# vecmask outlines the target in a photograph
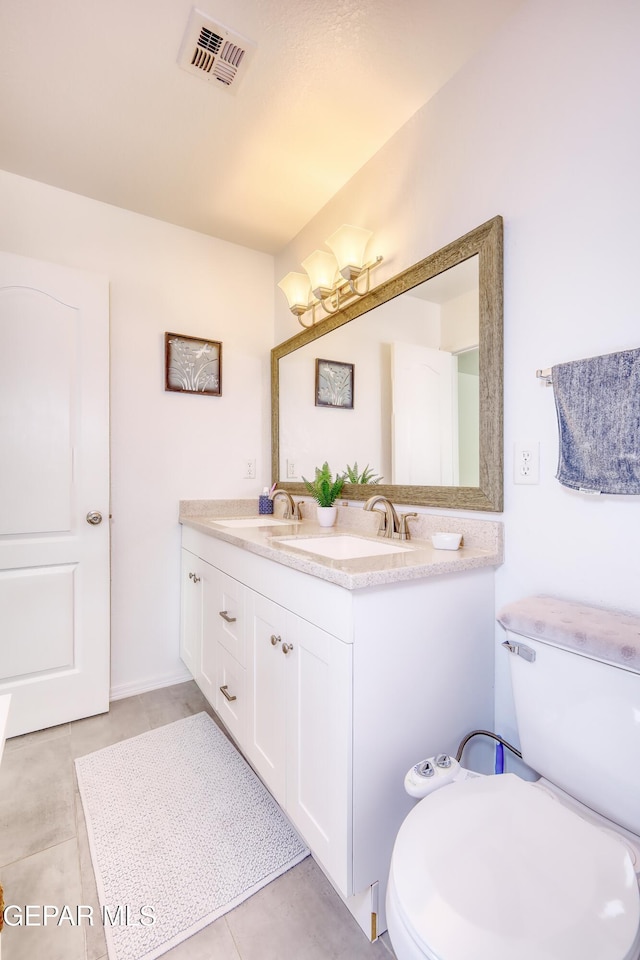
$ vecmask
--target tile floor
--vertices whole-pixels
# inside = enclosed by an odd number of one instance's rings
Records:
[[[8,740],[0,771],[0,877],[8,904],[91,904],[97,913],[97,898],[81,802],[76,785],[73,759],[108,745],[200,711],[212,712],[194,682],[188,682],[112,703],[109,713]],[[314,861],[310,857],[217,921],[163,956],[168,960],[378,960],[389,960],[393,957],[387,934],[374,944],[370,944]],[[2,960],[104,960],[107,950],[101,925],[61,926],[6,926],[1,936]]]

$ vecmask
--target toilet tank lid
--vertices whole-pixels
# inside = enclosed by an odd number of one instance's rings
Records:
[[[593,606],[545,595],[524,598],[503,606],[497,617],[499,623],[510,632],[575,651],[585,656],[621,666],[630,671],[640,673],[640,616]]]

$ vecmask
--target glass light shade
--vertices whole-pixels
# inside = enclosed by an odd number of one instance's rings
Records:
[[[354,269],[357,274],[365,264],[365,252],[369,241],[373,235],[372,231],[348,224],[344,224],[333,233],[326,242],[333,253],[337,262],[339,271],[344,275],[345,269],[349,268]]]
[[[334,286],[338,272],[335,257],[331,254],[317,249],[301,263],[308,275],[314,295],[318,297],[328,296]]]
[[[309,279],[307,275],[290,271],[277,285],[283,291],[286,297],[290,308],[294,313],[299,314],[304,312],[308,309],[311,289]]]

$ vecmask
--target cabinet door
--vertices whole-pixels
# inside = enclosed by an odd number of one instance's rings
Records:
[[[286,705],[285,686],[287,658],[283,653],[283,644],[287,642],[286,628],[287,612],[270,600],[247,590],[247,615],[249,640],[247,663],[247,704],[246,753],[256,770],[279,803],[285,807],[286,774],[285,769]]]
[[[200,657],[202,624],[202,570],[203,562],[196,556],[182,548],[181,557],[181,610],[180,633],[180,657],[193,676],[197,679],[198,667]]]
[[[201,570],[202,580],[202,624],[200,653],[195,678],[202,692],[212,706],[215,707],[216,693],[217,663],[217,639],[216,635],[218,599],[218,580],[219,572],[207,562],[202,562]]]
[[[287,663],[287,756],[286,811],[344,896],[351,894],[351,834],[352,648],[308,622],[290,614],[288,624],[289,652],[282,658]]]

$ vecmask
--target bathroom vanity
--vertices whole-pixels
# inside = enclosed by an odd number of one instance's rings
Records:
[[[464,521],[465,546],[460,551],[434,551],[427,538],[401,544],[374,536],[378,518],[355,508],[342,509],[338,526],[327,533],[309,520],[287,524],[275,518],[242,518],[236,504],[236,523],[216,515],[220,508],[183,502],[181,657],[239,748],[299,830],[319,864],[371,940],[385,929],[384,898],[390,858],[396,832],[413,803],[402,787],[408,766],[439,751],[454,751],[462,737],[473,728],[491,726],[493,718],[494,567],[502,561],[501,524],[484,521]],[[442,525],[444,517],[424,518],[418,522]],[[322,556],[334,546],[343,556]],[[343,517],[360,523],[354,530]],[[304,550],[295,542],[305,537]]]

